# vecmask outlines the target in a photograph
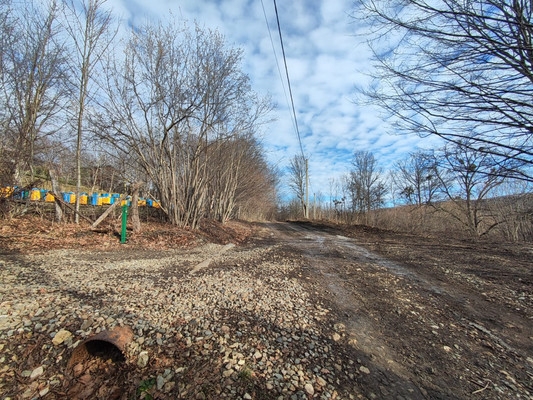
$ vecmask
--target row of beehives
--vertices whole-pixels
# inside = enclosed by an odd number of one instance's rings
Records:
[[[13,197],[14,199],[35,201],[54,202],[54,195],[49,191],[45,189],[34,188],[30,190],[19,190],[15,187],[4,187],[0,189],[0,197]],[[93,193],[89,194],[85,193],[80,193],[80,204],[85,205],[100,206],[113,204],[119,199],[121,195],[117,193]],[[144,206],[156,208],[160,207],[159,202],[151,199],[138,198],[138,206],[144,207]],[[76,201],[76,194],[72,192],[61,192],[62,200],[67,203],[74,204]],[[131,205],[131,196],[127,196],[126,200],[122,200],[121,205]]]

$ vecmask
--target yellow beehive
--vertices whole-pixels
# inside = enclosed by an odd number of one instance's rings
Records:
[[[102,196],[101,199],[102,199],[102,203],[103,205],[107,205],[111,204],[111,197],[109,196]]]
[[[81,195],[80,196],[80,205],[87,205],[88,201],[88,195],[84,194],[83,194]]]
[[[2,187],[4,188],[0,188],[0,197],[8,197],[12,195],[14,191],[14,188],[12,187]]]
[[[159,202],[155,201],[153,201],[152,206],[154,208],[160,208],[160,206]]]
[[[55,200],[54,196],[49,192],[48,191],[45,197],[45,202],[54,202]]]
[[[102,206],[103,204],[103,199],[102,197],[98,197],[97,200],[97,206]]]
[[[138,205],[139,207],[143,207],[146,206],[146,200],[144,199],[139,199],[138,201]]]
[[[30,192],[30,200],[33,201],[37,201],[41,199],[41,193],[39,189],[32,189]]]
[[[70,198],[69,203],[74,204],[76,201],[76,196],[73,192],[71,195],[70,193]]]

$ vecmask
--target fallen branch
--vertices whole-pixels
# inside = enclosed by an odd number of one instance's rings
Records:
[[[486,385],[480,389],[476,390],[470,394],[475,394],[480,393],[487,389],[489,387],[490,383],[493,383],[490,381],[488,381]],[[477,384],[478,383],[474,382],[475,383]]]
[[[109,207],[107,209],[97,220],[92,223],[91,228],[92,229],[96,228],[109,214],[113,210],[115,209],[118,204],[121,204],[122,200],[124,200],[127,196],[127,194],[122,194],[119,198],[115,200],[113,204]]]
[[[78,215],[85,220],[92,224],[93,222],[91,219],[85,216],[79,212],[71,205],[63,200],[61,196],[59,196],[56,192],[52,191],[49,192],[54,196],[54,198],[55,202],[68,208],[76,214]]]

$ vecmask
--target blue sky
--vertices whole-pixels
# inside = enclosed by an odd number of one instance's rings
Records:
[[[350,169],[350,162],[354,151],[364,150],[373,152],[382,168],[388,170],[398,158],[403,158],[421,144],[421,139],[415,136],[392,135],[389,127],[381,118],[377,109],[355,102],[355,87],[370,82],[367,74],[371,72],[370,53],[360,36],[355,37],[356,23],[349,15],[352,10],[352,0],[278,0],[277,4],[297,118],[304,152],[309,159],[311,194],[319,192],[329,199],[331,178],[338,179]],[[244,70],[250,76],[255,92],[270,94],[277,107],[272,116],[277,120],[265,129],[263,140],[268,160],[282,169],[286,167],[293,156],[301,153],[290,107],[273,0],[108,0],[108,4],[123,18],[124,24],[141,24],[149,20],[166,19],[170,14],[197,22],[208,28],[217,29],[225,36],[229,44],[243,48],[245,52]],[[272,45],[265,19],[265,13],[270,27],[275,51]],[[281,76],[276,63],[277,55]]]

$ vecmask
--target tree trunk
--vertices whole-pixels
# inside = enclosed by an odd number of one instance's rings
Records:
[[[49,173],[51,181],[53,193],[58,194],[60,193],[60,189],[57,181],[57,177],[54,170],[53,169],[49,169]],[[60,202],[54,201],[55,207],[55,218],[56,222],[62,222],[63,214],[63,210]]]
[[[132,201],[131,208],[131,220],[134,233],[140,232],[141,228],[139,213],[138,201],[139,197],[139,191],[142,184],[141,182],[138,182],[133,185]]]

